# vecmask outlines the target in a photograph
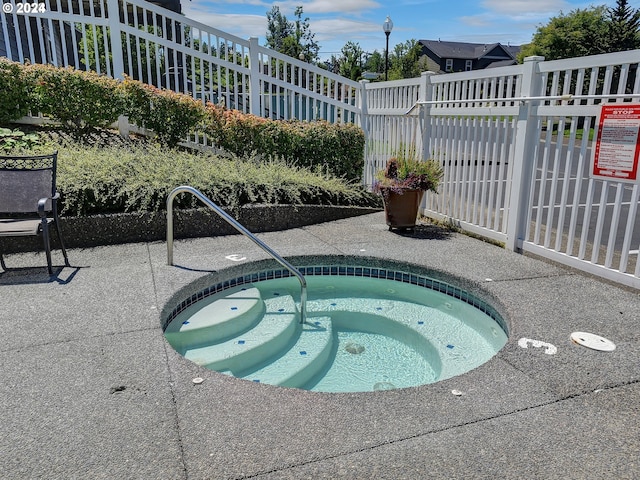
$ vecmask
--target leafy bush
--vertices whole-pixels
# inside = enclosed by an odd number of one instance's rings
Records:
[[[32,89],[29,84],[29,80],[25,75],[22,66],[19,64],[0,57],[0,123],[7,123],[18,119],[24,116],[30,111],[32,104]]]
[[[70,67],[64,68],[59,68],[48,65],[30,65],[25,68],[25,74],[32,79],[37,106],[42,113],[51,117],[66,126],[75,130],[82,131],[98,127],[107,127],[117,120],[123,109],[123,101],[118,89],[118,82],[111,78],[88,71],[77,71]]]
[[[206,112],[202,104],[190,96],[151,86],[127,77],[121,85],[125,103],[124,113],[128,116],[130,121],[139,126],[151,129],[155,132],[159,141],[166,145],[175,146],[200,125],[204,119]]]
[[[36,133],[25,133],[18,129],[13,130],[6,128],[0,128],[0,151],[11,152],[15,150],[31,150],[36,145],[40,144],[41,142],[40,136]]]
[[[360,128],[352,124],[331,124],[327,122],[274,121],[209,104],[205,107],[190,96],[156,88],[128,78],[121,82],[96,73],[42,65],[24,65],[3,60],[0,64],[0,87],[7,85],[6,89],[0,91],[0,115],[5,114],[4,122],[17,119],[29,111],[39,111],[77,132],[85,135],[97,127],[108,127],[124,114],[136,125],[153,130],[162,144],[173,148],[191,132],[204,130],[216,146],[240,157],[249,157],[259,153],[264,159],[277,159],[303,167],[314,167],[351,181],[360,181],[364,162],[364,134]]]
[[[76,216],[103,213],[153,211],[164,211],[167,196],[176,185],[188,184],[200,190],[220,206],[235,207],[247,204],[311,204],[376,206],[380,203],[376,197],[362,188],[332,176],[303,168],[287,166],[284,162],[275,160],[264,162],[256,156],[248,159],[210,154],[196,154],[175,150],[168,150],[157,144],[141,145],[129,145],[125,148],[111,148],[85,147],[75,144],[58,146],[59,158],[58,189],[61,194],[62,214]],[[176,200],[176,206],[182,208],[201,206],[194,196],[181,195]]]
[[[303,166],[319,167],[335,175],[356,181],[361,179],[364,162],[364,147],[365,139],[364,132],[358,127],[352,124],[331,124],[325,121],[304,122],[300,121],[274,121],[228,109],[217,105],[207,104],[208,117],[206,127],[206,132],[215,144],[229,152],[242,156],[257,152],[268,158],[281,158],[288,162]]]

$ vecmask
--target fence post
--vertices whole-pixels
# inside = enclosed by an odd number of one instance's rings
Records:
[[[371,82],[368,80],[360,80],[360,84],[358,104],[360,113],[360,126],[365,133],[365,138],[368,139],[369,131],[368,115],[367,96],[366,85]]]
[[[366,186],[369,176],[367,172],[368,167],[370,164],[368,157],[370,140],[370,136],[369,121],[367,99],[367,92],[366,87],[370,80],[360,80],[360,88],[358,92],[359,97],[358,99],[358,103],[360,115],[360,126],[365,134],[364,156],[363,154],[364,161],[363,172],[361,180],[361,184]]]
[[[431,139],[431,121],[430,114],[432,106],[431,104],[426,103],[420,105],[419,114],[419,121],[422,134],[422,158],[427,159],[431,158],[431,147],[430,143]],[[431,71],[426,71],[421,73],[421,79],[419,93],[419,102],[429,102],[433,100],[433,90],[432,77],[436,73]]]
[[[250,92],[249,107],[249,113],[258,116],[262,116],[261,111],[260,100],[261,96],[260,83],[261,67],[259,59],[259,48],[258,37],[249,37],[249,67],[250,73],[249,86]]]
[[[122,32],[120,23],[119,0],[107,0],[108,14],[108,24],[110,35],[110,43],[113,66],[112,74],[115,79],[123,80],[125,72],[124,67],[123,49],[122,42]]]
[[[123,80],[125,75],[123,54],[122,33],[120,22],[119,0],[107,0],[108,14],[108,23],[111,53],[113,65],[112,75],[114,79]],[[127,117],[121,115],[118,119],[118,130],[120,135],[127,138],[129,134],[129,123]],[[95,62],[99,62],[98,57]]]
[[[513,251],[520,251],[526,234],[530,208],[530,196],[534,175],[535,156],[539,141],[537,137],[537,125],[533,114],[539,102],[529,101],[523,101],[520,105],[516,129],[511,188],[510,204],[508,205],[507,234],[506,248]],[[541,95],[541,76],[537,71],[538,62],[544,61],[544,57],[534,56],[524,58],[521,97],[529,97]]]

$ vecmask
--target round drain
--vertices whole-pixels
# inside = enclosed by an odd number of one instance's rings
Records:
[[[359,344],[350,342],[345,345],[345,349],[348,353],[355,354],[360,354],[365,351],[365,347],[364,346]]]
[[[616,346],[613,342],[605,338],[591,333],[583,332],[573,332],[570,337],[573,342],[580,345],[584,346],[588,348],[600,351],[605,351],[609,352],[615,350]]]

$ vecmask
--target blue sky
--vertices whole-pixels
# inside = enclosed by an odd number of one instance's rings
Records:
[[[499,43],[517,45],[529,42],[536,28],[561,12],[568,13],[572,10],[602,4],[614,6],[615,0],[588,1],[570,0],[482,0],[478,1],[460,0],[400,0],[395,2],[370,0],[326,0],[271,2],[256,0],[182,0],[183,13],[188,17],[245,39],[254,36],[259,37],[263,46],[266,29],[266,13],[276,4],[289,21],[293,20],[296,6],[302,6],[316,40],[320,45],[320,55],[322,60],[338,53],[348,41],[357,42],[367,52],[384,51],[385,41],[382,25],[387,15],[391,17],[394,25],[389,41],[391,50],[395,44],[411,39],[434,39],[479,43]],[[631,8],[640,8],[640,0],[629,0]]]

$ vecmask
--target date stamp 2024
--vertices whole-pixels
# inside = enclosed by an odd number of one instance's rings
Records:
[[[2,11],[7,14],[15,13],[19,15],[27,15],[34,14],[43,13],[47,12],[47,5],[43,2],[18,2],[14,4],[10,3],[3,3],[2,7]]]

